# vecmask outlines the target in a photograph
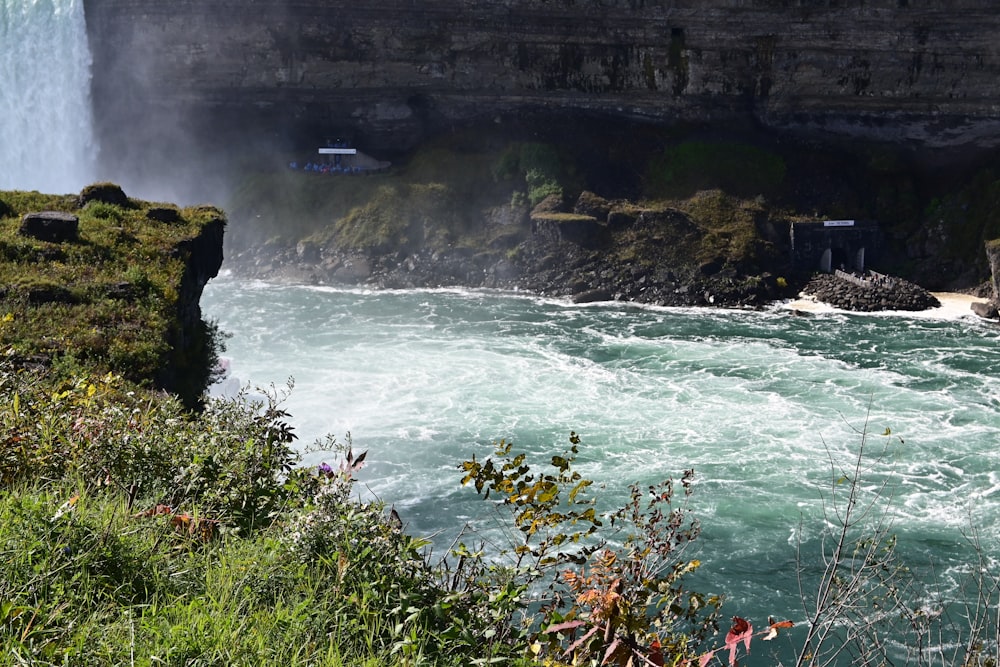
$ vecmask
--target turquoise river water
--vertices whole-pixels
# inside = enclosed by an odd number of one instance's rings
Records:
[[[291,376],[296,384],[286,404],[303,445],[325,435],[352,436],[355,450],[369,449],[362,490],[395,505],[411,533],[433,536],[442,547],[468,521],[489,540],[503,540],[492,507],[461,486],[458,464],[472,455],[487,456],[492,442],[504,437],[541,460],[566,448],[571,430],[581,434],[580,471],[604,485],[601,502],[621,501],[630,482],[651,483],[693,468],[698,479],[690,505],[705,527],[694,554],[703,562],[696,587],[726,595],[726,612],[762,621],[768,616],[804,619],[796,571],[797,549],[818,564],[824,520],[823,499],[835,475],[829,461],[850,465],[867,423],[869,448],[890,447],[863,484],[889,483],[899,555],[941,592],[954,587],[972,553],[963,535],[976,527],[988,557],[1000,547],[1000,328],[953,309],[914,314],[857,315],[826,311],[799,318],[781,306],[761,312],[637,307],[623,304],[579,305],[508,293],[449,290],[379,291],[274,285],[221,278],[209,284],[203,299],[204,313],[231,334],[225,355],[231,368],[230,384],[281,385]],[[318,464],[323,456],[311,453],[304,463]]]

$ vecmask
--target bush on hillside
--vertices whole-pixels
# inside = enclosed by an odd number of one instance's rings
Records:
[[[652,198],[687,198],[699,190],[719,189],[730,195],[748,197],[759,195],[772,196],[778,193],[784,181],[786,170],[785,162],[780,156],[750,145],[731,142],[686,141],[670,148],[651,160],[646,170],[645,195]]]

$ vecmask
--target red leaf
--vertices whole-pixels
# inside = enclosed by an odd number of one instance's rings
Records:
[[[585,621],[579,620],[572,620],[561,623],[552,625],[547,628],[544,633],[558,632],[569,629],[573,629],[586,624]]]
[[[648,661],[649,662],[658,667],[664,667],[664,660],[661,649],[661,645],[658,638],[654,638],[650,646]]]
[[[729,649],[729,663],[730,667],[736,667],[736,651],[740,642],[743,642],[748,655],[750,651],[750,643],[753,632],[752,625],[744,619],[737,617],[733,617],[733,624],[725,639],[725,647]]]
[[[620,640],[617,636],[612,643],[608,647],[602,660],[601,665],[607,664],[608,660],[612,657],[614,652],[618,647],[620,643]]]
[[[601,629],[601,626],[594,626],[585,634],[568,647],[563,656],[567,656],[569,655],[583,644],[599,630]]]

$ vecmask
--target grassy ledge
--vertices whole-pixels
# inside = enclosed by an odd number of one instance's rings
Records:
[[[222,234],[226,219],[220,210],[208,206],[185,208],[128,199],[116,185],[99,184],[87,187],[79,196],[53,196],[30,192],[0,192],[0,344],[8,357],[24,365],[42,365],[70,378],[80,365],[101,373],[114,372],[137,384],[173,391],[190,404],[196,402],[208,380],[205,369],[215,348],[210,327],[202,323],[198,303],[204,283],[217,272],[222,259]],[[69,213],[78,218],[78,233],[62,242],[38,239],[21,232],[24,215],[46,211]]]

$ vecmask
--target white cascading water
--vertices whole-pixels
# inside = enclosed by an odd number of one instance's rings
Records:
[[[32,190],[60,194],[78,191],[92,181],[97,149],[93,129],[90,92],[91,58],[87,38],[83,0],[0,0],[0,190]]]

